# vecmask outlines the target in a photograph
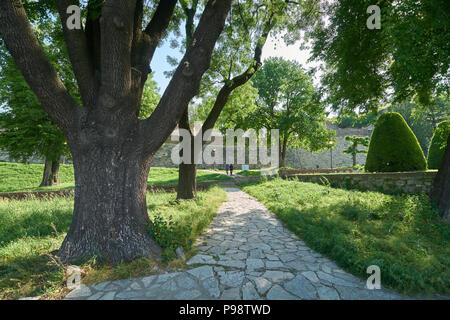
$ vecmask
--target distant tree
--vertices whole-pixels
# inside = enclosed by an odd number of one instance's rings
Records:
[[[367,113],[357,114],[355,112],[351,111],[351,112],[340,113],[337,119],[337,123],[340,128],[359,128],[366,127],[376,122],[377,116],[376,112],[371,112]]]
[[[345,139],[346,141],[351,142],[351,144],[347,149],[343,151],[343,153],[352,155],[353,165],[354,167],[357,164],[356,159],[357,154],[366,154],[368,150],[362,150],[358,149],[358,146],[361,145],[365,147],[369,147],[369,141],[370,141],[369,137],[353,136],[346,136]]]
[[[7,152],[10,158],[24,163],[33,157],[43,158],[45,164],[42,180],[40,186],[49,186],[59,183],[59,168],[61,156],[70,157],[70,152],[64,135],[44,109],[26,82],[13,60],[6,51],[4,47],[0,47],[0,105],[4,105],[0,112],[0,126],[2,130],[0,142],[0,149]],[[37,35],[48,58],[55,67],[64,84],[72,96],[79,100],[78,88],[74,82],[74,77],[65,48],[62,44],[63,38],[62,32],[55,28],[56,22],[46,18],[38,30]]]
[[[325,107],[320,101],[318,93],[313,85],[312,79],[304,70],[299,63],[278,58],[271,58],[266,60],[263,66],[253,79],[254,86],[258,89],[258,97],[256,101],[257,109],[247,115],[240,125],[245,128],[266,128],[267,130],[280,129],[280,167],[286,167],[286,149],[295,147],[308,149],[313,152],[323,150],[329,147],[328,142],[334,136],[335,132],[326,128],[326,119]]]

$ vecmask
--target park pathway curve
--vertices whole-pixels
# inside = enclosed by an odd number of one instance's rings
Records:
[[[188,300],[201,299],[242,299],[246,300],[263,299],[281,299],[285,300],[298,299],[401,299],[402,297],[385,289],[375,290],[366,289],[366,282],[343,271],[332,261],[308,248],[299,238],[283,226],[282,222],[263,205],[254,198],[237,188],[226,188],[228,199],[220,207],[218,213],[207,230],[197,241],[197,254],[187,262],[191,269],[180,272],[103,283],[90,287],[82,285],[68,294],[65,299],[99,300],[126,299],[184,299]]]

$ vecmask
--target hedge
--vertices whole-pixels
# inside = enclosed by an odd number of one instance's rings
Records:
[[[375,125],[370,142],[365,166],[365,170],[369,172],[391,172],[414,171],[427,170],[427,165],[425,157],[417,139],[413,132],[404,119],[399,113],[393,112],[389,112],[381,115]]]
[[[448,135],[450,134],[450,120],[446,120],[439,123],[435,130],[432,138],[430,144],[428,152],[428,167],[431,169],[438,169],[440,168],[447,144]]]

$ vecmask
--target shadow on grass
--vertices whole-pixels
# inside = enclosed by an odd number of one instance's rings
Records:
[[[380,267],[383,285],[407,294],[428,293],[450,294],[450,225],[441,218],[436,208],[427,195],[387,195],[375,192],[362,192],[331,188],[310,183],[300,183],[293,181],[274,180],[267,182],[254,182],[245,185],[245,190],[260,200],[285,223],[287,227],[301,238],[313,249],[329,257],[345,270],[363,279],[367,279],[367,266],[376,265]]]

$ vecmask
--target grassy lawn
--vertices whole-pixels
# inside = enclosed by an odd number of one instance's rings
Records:
[[[14,163],[0,162],[0,192],[28,191],[47,190],[74,189],[74,177],[72,165],[61,165],[60,172],[60,180],[61,184],[59,186],[45,187],[39,187],[42,177],[44,164],[30,164]],[[148,182],[149,185],[174,184],[178,182],[178,168],[169,168],[153,167],[150,171]],[[197,181],[218,181],[232,179],[224,175],[198,170],[197,175]]]
[[[241,171],[237,172],[238,175],[245,176],[261,176],[261,171],[258,169],[256,170]]]
[[[64,267],[59,264],[53,253],[60,245],[70,225],[72,217],[73,198],[56,198],[51,201],[34,200],[14,201],[0,201],[0,299],[14,299],[24,296],[43,296],[47,298],[58,298],[66,293]],[[224,190],[218,187],[212,187],[208,191],[200,192],[197,200],[176,202],[176,194],[159,192],[149,193],[147,199],[150,219],[154,222],[154,228],[148,230],[165,249],[163,256],[165,260],[162,265],[150,259],[140,259],[132,263],[111,266],[100,263],[94,259],[82,265],[84,279],[83,283],[90,284],[105,281],[144,276],[155,272],[153,267],[166,268],[184,267],[180,260],[175,259],[174,248],[181,246],[185,248],[187,257],[192,254],[191,244],[210,222],[216,214],[221,203],[226,200],[226,194]]]
[[[343,269],[363,279],[367,279],[366,268],[371,265],[378,265],[381,270],[381,284],[406,294],[425,293],[433,293],[450,294],[450,224],[442,219],[426,195],[407,195],[395,196],[374,192],[362,192],[331,188],[315,184],[275,179],[258,183],[246,184],[243,189],[261,201],[285,223],[287,227],[307,243],[310,247],[334,260]]]

